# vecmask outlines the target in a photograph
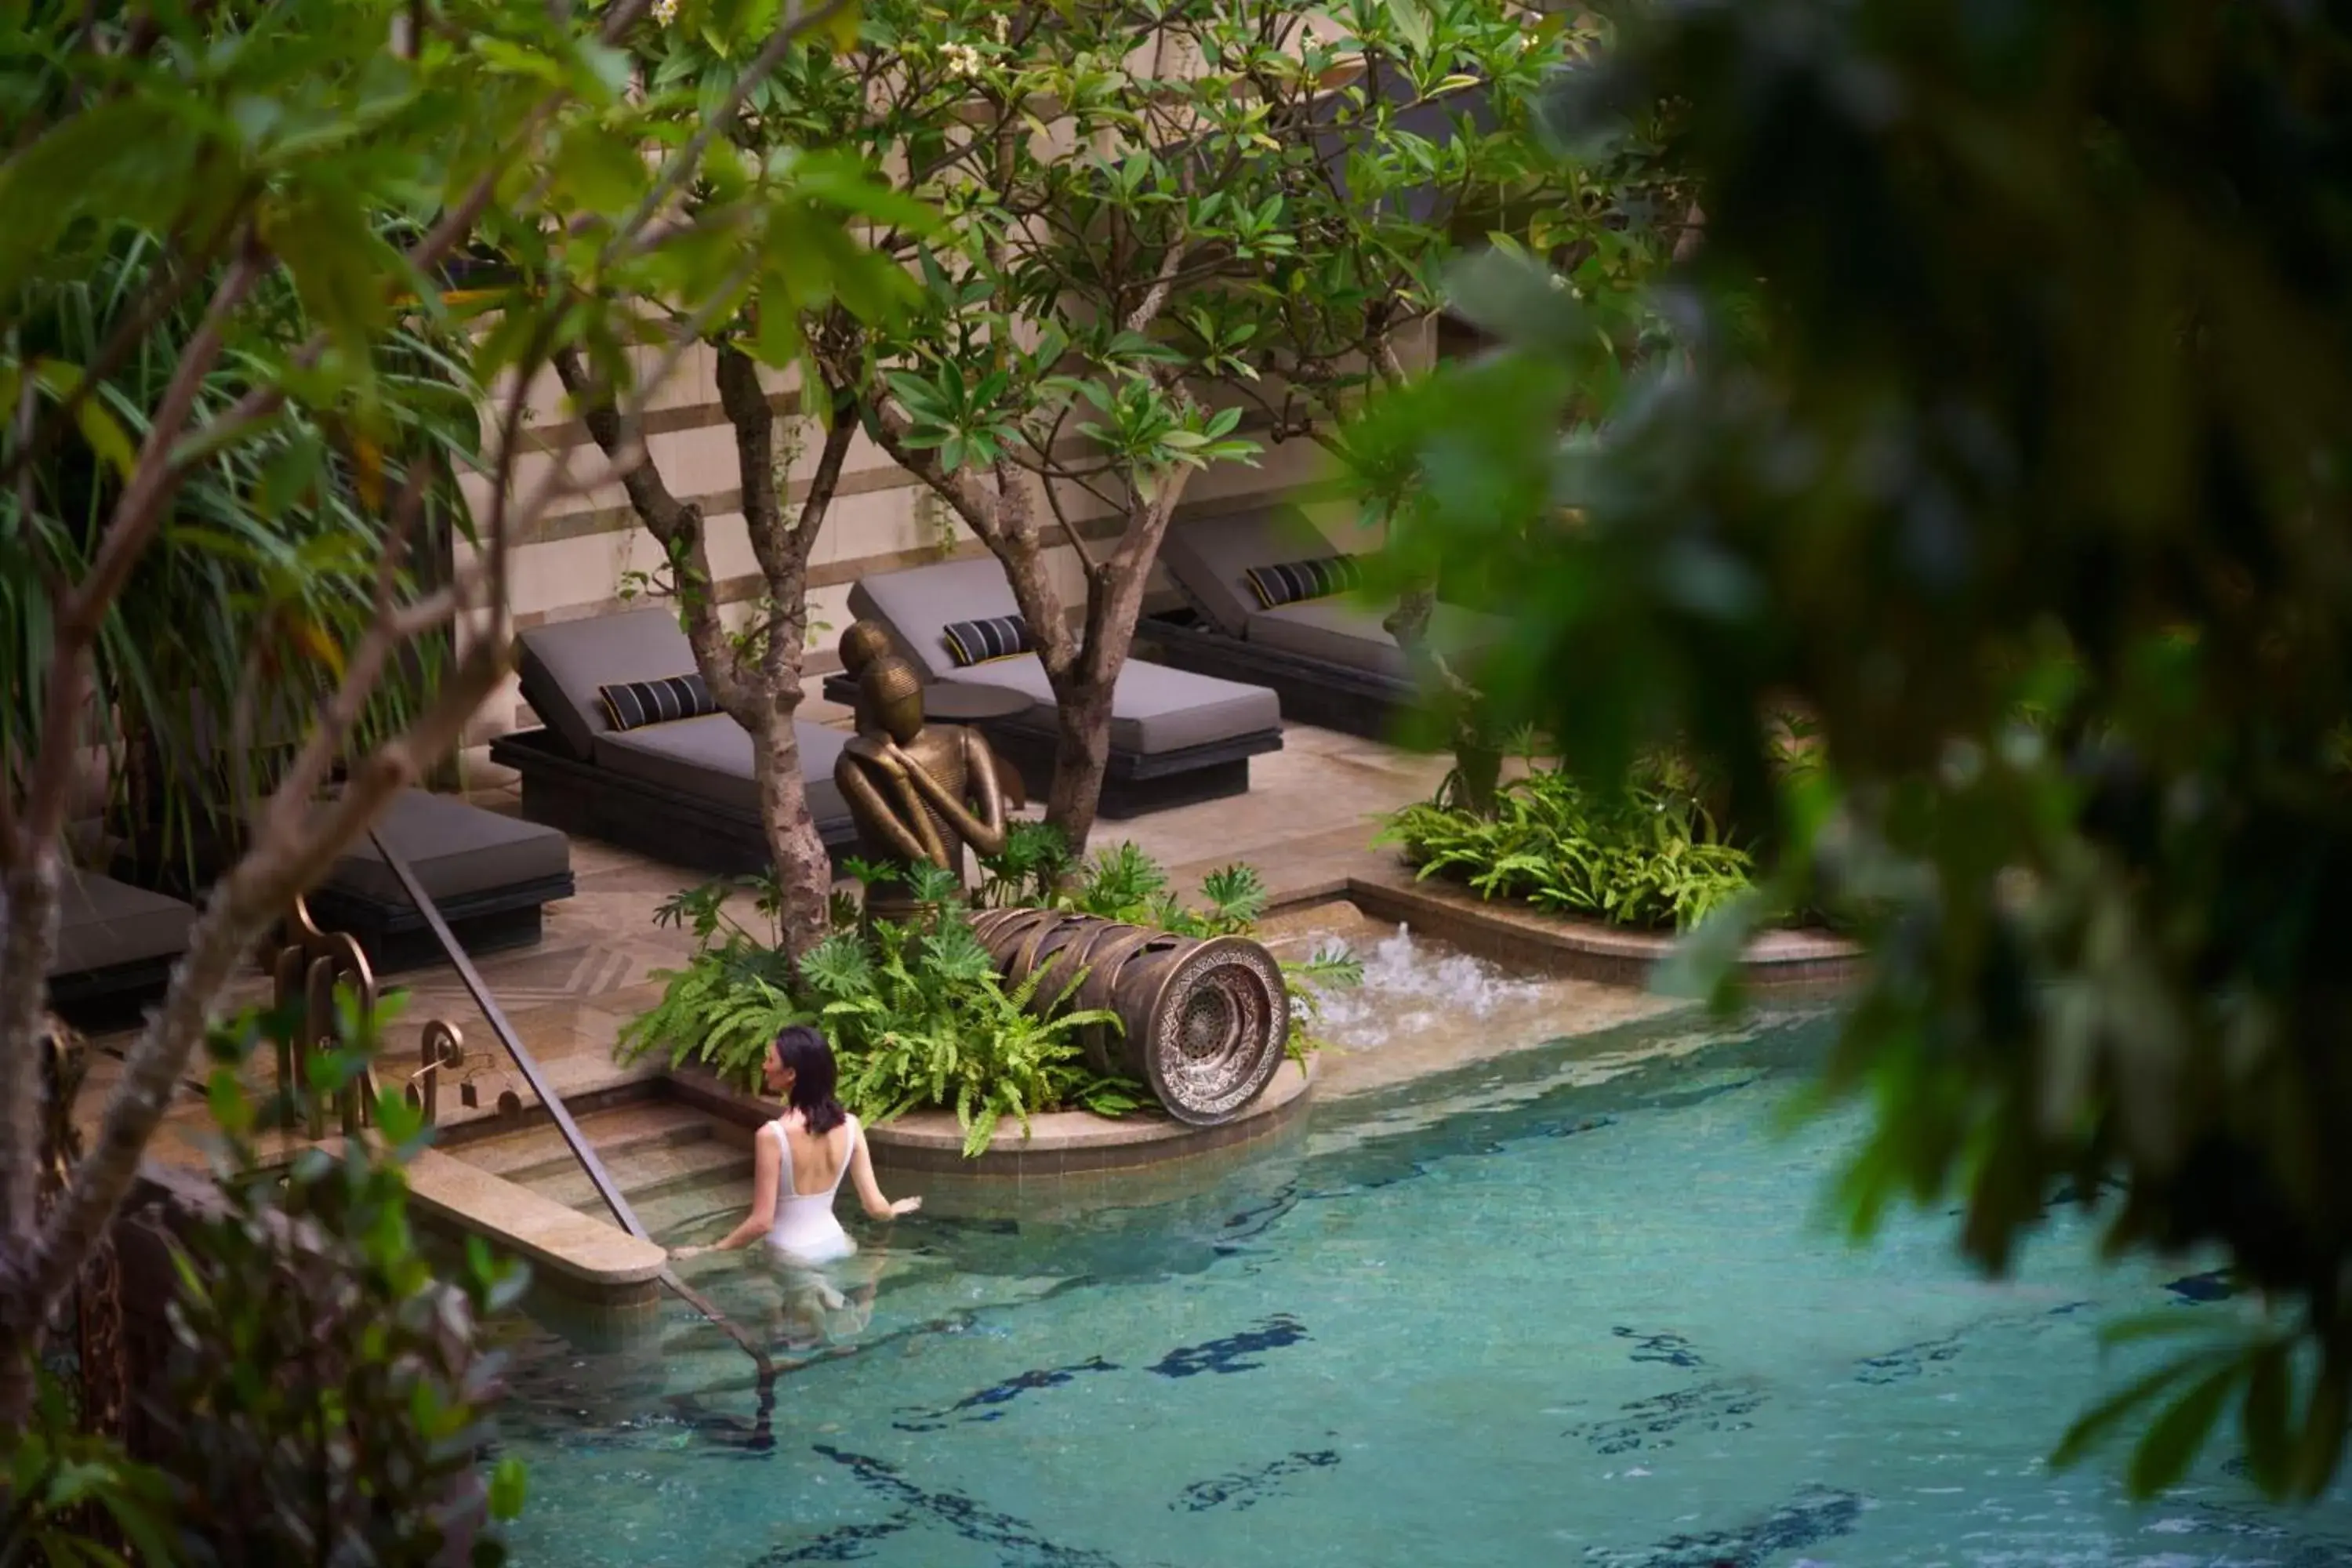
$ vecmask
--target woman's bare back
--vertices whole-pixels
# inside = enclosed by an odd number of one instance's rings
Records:
[[[793,1195],[814,1196],[833,1193],[853,1152],[854,1132],[846,1121],[821,1136],[808,1132],[802,1112],[792,1110],[778,1119],[790,1163],[788,1192]]]

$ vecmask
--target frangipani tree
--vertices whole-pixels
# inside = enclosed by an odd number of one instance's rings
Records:
[[[947,214],[948,230],[919,257],[929,308],[877,357],[873,426],[885,447],[930,486],[1003,563],[1055,696],[1061,731],[1046,814],[1076,844],[1090,832],[1107,764],[1112,690],[1129,653],[1153,558],[1192,476],[1213,462],[1254,460],[1264,447],[1243,418],[1254,407],[1275,440],[1318,432],[1368,383],[1394,374],[1401,345],[1433,305],[1433,274],[1454,216],[1519,191],[1528,167],[1518,96],[1563,55],[1562,31],[1521,7],[1484,0],[1304,6],[1266,0],[1181,0],[1150,6],[1062,5],[952,10],[929,46],[967,79],[967,103],[930,195]],[[1076,603],[1057,585],[1049,553],[1066,544],[1078,558]]]
[[[694,330],[710,348],[719,401],[733,437],[739,505],[762,588],[742,626],[728,626],[711,567],[708,518],[680,496],[622,405],[623,387],[596,375],[578,353],[558,353],[554,363],[599,447],[615,463],[631,507],[665,554],[652,586],[673,599],[712,700],[750,733],[761,816],[781,895],[776,922],[785,951],[799,956],[830,928],[832,870],[809,808],[795,729],[808,637],[807,570],[861,423],[862,367],[875,326],[898,316],[917,292],[903,265],[933,222],[931,211],[890,181],[890,172],[925,155],[962,100],[961,79],[937,62],[897,50],[895,26],[920,11],[885,4],[788,50],[756,77],[716,128],[720,153],[688,195],[685,210],[735,202],[756,170],[784,169],[805,199],[855,209],[868,221],[857,241],[835,230],[825,247],[773,250],[758,258],[739,308]],[[725,98],[761,37],[727,26],[719,5],[671,5],[635,40],[642,72],[656,91],[675,94],[671,113],[689,121]],[[794,370],[792,410],[780,416],[761,366]],[[615,301],[686,331],[683,314],[654,298]],[[807,478],[794,498],[793,458],[808,436],[817,443]],[[856,266],[867,255],[900,265]]]
[[[599,478],[560,463],[532,483],[518,481],[528,385],[555,353],[575,348],[632,410],[642,405],[704,327],[740,309],[760,257],[787,250],[824,258],[814,278],[837,278],[868,264],[843,235],[837,191],[803,191],[788,161],[746,174],[726,199],[679,211],[735,99],[835,6],[760,17],[761,40],[709,115],[678,116],[662,93],[634,89],[626,43],[651,20],[639,0],[580,10],[478,0],[298,0],[260,7],[126,4],[10,7],[0,80],[13,134],[0,169],[0,382],[9,414],[0,441],[0,551],[10,605],[38,617],[38,634],[8,638],[6,687],[37,693],[0,740],[0,1431],[21,1428],[47,1320],[117,1206],[225,988],[257,938],[404,786],[448,752],[507,663],[509,542],[534,516]],[[159,554],[219,548],[216,536],[177,527],[177,501],[198,473],[222,474],[316,432],[353,471],[349,494],[373,520],[364,618],[310,651],[330,672],[271,790],[234,808],[256,825],[243,852],[211,888],[165,998],[130,1047],[96,1141],[46,1216],[36,1202],[45,1105],[37,1045],[66,866],[61,837],[104,647],[122,638],[125,586]],[[470,562],[436,584],[410,570],[426,497],[446,468],[421,445],[380,347],[415,320],[478,332],[463,377],[491,395],[477,463],[490,482]],[[462,621],[469,638],[410,721],[356,760],[331,806],[315,804],[372,696],[412,642]],[[75,288],[108,302],[82,359],[36,352],[27,331]],[[440,280],[461,250],[487,240],[514,263],[514,275],[460,304]],[[95,457],[105,477],[84,521],[60,516],[59,474]],[[160,383],[126,374],[183,306],[194,314]],[[664,300],[693,331],[647,324],[600,303],[614,297]],[[265,617],[278,605],[267,595],[223,612]],[[144,251],[140,276],[119,279],[124,256]],[[260,689],[232,722],[248,733]]]

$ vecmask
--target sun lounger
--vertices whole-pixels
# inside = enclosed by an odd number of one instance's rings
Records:
[[[453,796],[410,789],[396,795],[375,826],[387,847],[408,864],[464,949],[475,954],[536,943],[542,936],[544,905],[575,893],[568,837],[554,827],[487,810]],[[444,955],[426,922],[370,837],[362,837],[305,898],[312,920],[323,930],[347,931],[359,941],[372,965],[381,973],[444,961]]]
[[[505,736],[492,743],[491,758],[521,774],[523,814],[532,821],[613,843],[668,862],[710,871],[746,873],[769,868],[772,858],[761,820],[750,734],[730,716],[716,711],[617,728],[602,692],[606,686],[668,681],[694,671],[692,650],[671,612],[648,609],[532,628],[520,634],[522,689],[544,727]],[[856,832],[832,779],[834,763],[849,737],[845,732],[803,721],[795,725],[810,808],[829,853],[854,852]]]
[[[50,1005],[71,1021],[100,1026],[131,1024],[145,1005],[162,997],[174,963],[186,949],[188,934],[198,912],[191,904],[92,872],[68,870],[61,891],[57,954],[47,977]]]
[[[1163,541],[1160,561],[1188,603],[1187,609],[1145,619],[1139,634],[1161,663],[1203,675],[1256,681],[1277,691],[1285,719],[1375,739],[1387,739],[1417,691],[1408,656],[1381,624],[1387,612],[1344,593],[1322,594],[1269,605],[1253,584],[1251,574],[1338,554],[1295,510],[1284,507],[1179,521]],[[1497,636],[1498,623],[1459,606],[1439,603],[1429,627],[1433,647],[1455,656],[1468,654]]]
[[[374,826],[394,853],[408,861],[464,949],[477,954],[535,943],[542,935],[544,905],[574,893],[569,842],[561,831],[423,790],[411,788],[394,795]],[[443,954],[428,925],[369,837],[362,836],[304,896],[311,918],[324,930],[345,932],[357,939],[373,969],[383,973],[440,962]],[[173,852],[150,840],[118,857],[114,869],[162,892],[196,894],[226,869],[240,846],[216,824],[199,826],[193,847]],[[247,748],[257,784],[267,785],[281,752],[289,752],[308,729],[303,716],[290,712],[258,723],[259,739]],[[190,699],[194,750],[184,762],[200,776],[225,781],[226,728],[214,722],[199,700]]]
[[[1281,708],[1272,690],[1130,658],[1117,681],[1113,696],[1109,759],[1099,812],[1112,819],[1247,792],[1250,757],[1281,749]],[[849,595],[852,613],[881,622],[927,682],[1007,688],[1033,699],[1027,711],[979,724],[1003,755],[1022,772],[1033,796],[1042,796],[1052,770],[1058,729],[1052,692],[1041,660],[1032,652],[961,664],[946,633],[950,626],[1019,614],[1012,590],[995,559],[952,561],[862,579]],[[826,689],[840,701],[855,699],[847,682],[836,677]]]

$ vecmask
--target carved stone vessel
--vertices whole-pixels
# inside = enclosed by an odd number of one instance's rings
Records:
[[[1286,1058],[1289,1012],[1287,987],[1278,963],[1262,945],[1240,937],[1191,938],[1086,915],[1020,907],[974,915],[973,930],[1011,985],[1041,974],[1031,1005],[1051,1008],[1082,974],[1068,1007],[1108,1009],[1120,1019],[1124,1029],[1089,1028],[1081,1039],[1097,1070],[1121,1072],[1144,1081],[1173,1117],[1192,1125],[1213,1125],[1234,1120],[1259,1096]]]

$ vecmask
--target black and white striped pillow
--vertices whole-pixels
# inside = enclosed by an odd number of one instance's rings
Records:
[[[1269,610],[1286,604],[1333,595],[1357,587],[1360,581],[1360,568],[1353,555],[1337,554],[1329,556],[1250,568],[1245,574],[1263,608]]]
[[[600,689],[600,695],[614,730],[625,731],[640,727],[706,715],[718,710],[699,673],[640,682],[607,684]]]
[[[950,624],[942,630],[950,653],[960,668],[1030,652],[1034,646],[1024,619],[1019,614]]]

